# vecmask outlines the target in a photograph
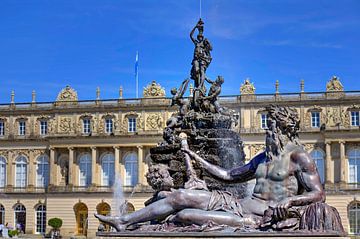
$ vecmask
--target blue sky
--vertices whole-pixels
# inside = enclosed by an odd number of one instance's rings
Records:
[[[193,46],[188,34],[199,18],[199,0],[121,0],[31,1],[1,0],[0,8],[0,103],[9,103],[11,90],[15,89],[15,102],[27,102],[31,100],[31,90],[37,90],[37,101],[53,101],[64,86],[70,85],[77,90],[80,99],[94,99],[97,85],[101,88],[101,98],[117,98],[120,84],[124,89],[124,97],[130,98],[135,96],[134,68],[135,54],[139,50],[139,70],[140,90],[154,79],[165,87],[168,95],[171,88],[178,85],[189,76],[193,51]],[[323,91],[328,80],[334,75],[339,75],[346,90],[360,90],[360,0],[325,0],[265,0],[202,0],[202,16],[205,22],[205,35],[213,45],[213,60],[208,69],[208,76],[214,78],[218,75],[223,75],[225,79],[222,95],[239,94],[239,86],[248,76],[255,85],[257,93],[274,93],[274,82],[280,80],[280,92],[298,92],[300,79],[305,79],[305,91]]]

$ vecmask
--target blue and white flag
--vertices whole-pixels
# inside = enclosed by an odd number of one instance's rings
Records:
[[[138,51],[136,52],[135,67],[135,73],[136,89],[136,98],[138,98],[138,61],[139,59],[138,55]]]

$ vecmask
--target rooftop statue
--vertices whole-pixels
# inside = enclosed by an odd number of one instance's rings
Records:
[[[203,37],[203,24],[201,18],[190,34],[195,46],[191,77],[195,82],[195,90],[191,98],[193,103],[183,97],[190,79],[184,80],[179,88],[172,90],[172,106],[177,105],[180,109],[168,120],[163,136],[164,141],[150,150],[151,162],[146,176],[149,184],[155,191],[154,195],[145,203],[145,207],[132,213],[118,216],[109,216],[95,215],[99,220],[112,226],[118,231],[132,230],[151,231],[195,231],[218,230],[263,231],[270,230],[285,231],[314,230],[322,232],[344,232],[337,210],[325,203],[325,193],[314,161],[301,144],[298,135],[300,121],[296,109],[271,105],[267,107],[267,125],[264,151],[253,158],[246,165],[242,141],[235,127],[238,121],[233,112],[220,105],[218,99],[224,79],[219,75],[214,82],[205,76],[205,71],[211,61],[210,51],[212,46]],[[246,182],[255,179],[255,186],[249,194]],[[205,81],[212,85],[206,95]],[[199,30],[197,40],[193,39],[195,29]]]
[[[251,83],[249,78],[245,79],[244,83],[241,85],[240,90],[241,95],[254,94],[255,94],[255,88],[253,83]]]
[[[342,83],[340,81],[339,77],[335,76],[333,76],[328,82],[326,86],[326,90],[327,92],[336,91],[344,91],[344,89]]]

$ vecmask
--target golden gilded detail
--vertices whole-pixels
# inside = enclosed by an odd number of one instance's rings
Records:
[[[78,101],[78,97],[77,93],[74,89],[69,86],[66,86],[65,88],[61,90],[57,97],[56,103],[57,102],[76,102]]]
[[[240,90],[241,95],[251,94],[255,94],[255,89],[257,88],[255,88],[253,83],[251,83],[249,78],[245,79],[244,83],[241,85]]]
[[[344,89],[342,83],[340,82],[340,78],[336,76],[333,76],[332,79],[329,80],[326,85],[326,91],[329,92],[340,91],[344,91]]]
[[[143,94],[143,95],[145,98],[160,97],[165,97],[165,89],[160,86],[162,85],[155,83],[157,82],[153,81],[146,87],[144,87]]]

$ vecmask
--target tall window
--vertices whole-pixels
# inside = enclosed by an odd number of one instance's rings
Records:
[[[86,134],[90,134],[91,132],[91,124],[90,119],[83,119],[83,133]]]
[[[113,132],[113,120],[111,119],[106,119],[105,122],[105,129],[106,133],[110,134],[111,133]]]
[[[23,156],[19,156],[16,160],[16,172],[15,176],[16,178],[15,183],[15,187],[26,187],[27,185],[27,159]]]
[[[262,130],[263,129],[267,129],[267,115],[268,114],[264,113],[262,114],[261,115],[261,121],[260,122]]]
[[[351,126],[360,126],[359,119],[359,112],[357,111],[352,111],[351,114]]]
[[[46,206],[42,204],[41,204],[36,207],[36,233],[39,234],[45,234],[46,228]]]
[[[350,228],[350,233],[353,234],[360,234],[360,203],[358,202],[353,202],[348,208],[348,213]]]
[[[128,118],[128,132],[136,132],[136,118],[132,117]]]
[[[1,225],[5,225],[5,209],[3,205],[1,203],[0,205],[0,225],[3,224]]]
[[[324,155],[322,151],[318,150],[313,150],[311,153],[311,157],[312,157],[317,167],[321,182],[322,183],[324,183],[324,174],[325,176],[324,169]]]
[[[4,157],[0,156],[0,188],[2,188],[6,186],[6,159]]]
[[[359,183],[360,181],[360,149],[351,149],[348,154],[349,178],[349,183]]]
[[[92,176],[92,165],[91,155],[89,154],[85,154],[80,157],[79,166],[80,171],[79,178],[79,185],[82,186],[88,186],[91,184]]]
[[[40,135],[47,135],[48,131],[48,122],[44,120],[43,120],[41,121],[40,122]]]
[[[24,135],[26,134],[26,122],[24,121],[19,121],[19,135],[23,136]]]
[[[320,126],[320,112],[311,112],[311,126],[314,128],[319,128]]]
[[[24,233],[25,232],[26,220],[26,209],[24,205],[19,203],[14,208],[14,225],[18,225],[17,224],[21,225],[21,229]]]
[[[46,155],[42,155],[38,157],[37,162],[37,182],[36,186],[39,187],[46,187],[48,186],[49,178],[49,167],[48,158]]]
[[[107,154],[105,154],[102,158],[102,185],[105,186],[111,186],[114,184],[115,174],[115,159],[113,154],[109,153]]]
[[[137,184],[138,180],[138,161],[137,154],[135,153],[129,153],[125,158],[125,176],[124,185],[127,186],[134,186]]]
[[[4,136],[5,134],[5,122],[2,120],[0,120],[0,136]]]

